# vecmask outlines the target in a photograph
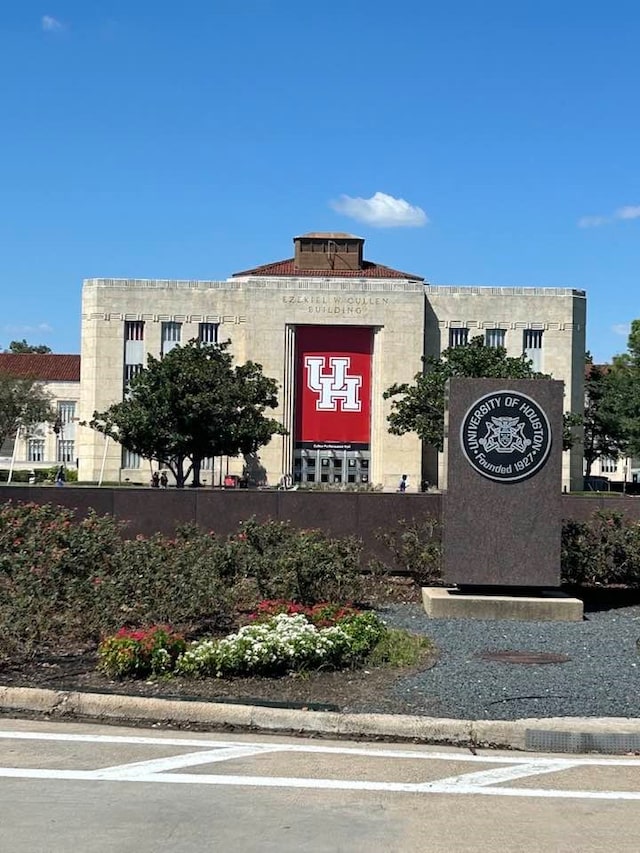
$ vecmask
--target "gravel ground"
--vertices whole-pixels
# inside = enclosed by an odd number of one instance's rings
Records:
[[[640,606],[588,613],[583,622],[532,622],[430,619],[419,604],[390,605],[381,614],[390,627],[402,628],[430,637],[440,649],[440,658],[433,668],[403,679],[394,687],[416,714],[463,719],[513,719],[526,717],[580,716],[595,717],[639,717],[640,710]],[[477,653],[504,650],[563,654],[571,657],[568,662],[552,664],[516,664],[481,660]]]

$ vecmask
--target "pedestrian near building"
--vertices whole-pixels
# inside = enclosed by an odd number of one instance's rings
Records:
[[[151,479],[151,487],[154,488],[159,488],[160,483],[160,479],[158,471],[154,471],[152,474]]]
[[[166,489],[168,486],[168,478],[166,473],[164,470],[161,472],[160,479],[160,484],[163,489]]]
[[[66,479],[64,467],[63,465],[60,465],[57,471],[55,480],[56,486],[64,486]]]
[[[402,476],[399,485],[399,490],[402,494],[406,492],[407,484],[407,474],[402,474]]]

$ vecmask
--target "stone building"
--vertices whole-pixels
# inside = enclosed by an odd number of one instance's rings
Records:
[[[51,407],[58,416],[54,424],[42,423],[28,429],[21,429],[17,437],[13,435],[0,450],[0,467],[15,470],[48,469],[61,464],[70,469],[76,468],[78,449],[76,439],[80,392],[80,356],[76,354],[0,353],[0,374],[23,379],[31,379],[40,384],[51,399]]]
[[[538,368],[565,382],[567,411],[583,401],[586,299],[583,291],[549,288],[497,288],[430,286],[422,277],[363,259],[364,239],[348,234],[316,232],[294,238],[294,257],[240,272],[225,280],[202,281],[119,279],[89,279],[84,282],[82,308],[81,420],[121,399],[128,380],[144,367],[148,353],[158,356],[191,339],[231,342],[231,350],[239,363],[251,359],[263,365],[265,374],[276,379],[280,387],[279,408],[274,414],[288,430],[288,436],[275,438],[253,459],[210,459],[209,483],[219,484],[227,473],[247,473],[254,481],[276,486],[283,478],[303,484],[375,485],[395,490],[402,474],[408,474],[409,490],[419,489],[422,482],[438,483],[438,455],[428,456],[415,435],[389,436],[386,419],[392,405],[381,396],[394,382],[409,382],[421,368],[423,354],[437,353],[478,333],[517,356],[524,350]],[[91,430],[80,427],[80,480],[148,482],[151,466]],[[580,451],[565,454],[564,482],[579,482],[582,466]]]

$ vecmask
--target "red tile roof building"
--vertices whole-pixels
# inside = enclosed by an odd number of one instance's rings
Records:
[[[0,374],[8,375],[20,378],[28,378],[43,382],[80,382],[80,355],[72,354],[0,353]]]

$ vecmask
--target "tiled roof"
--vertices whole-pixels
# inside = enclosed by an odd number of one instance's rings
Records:
[[[80,355],[72,354],[0,353],[0,374],[10,375],[21,378],[29,378],[41,381],[80,382]]]
[[[362,269],[352,270],[303,269],[296,267],[294,257],[236,273],[231,277],[250,276],[289,277],[308,278],[312,277],[325,278],[351,278],[408,279],[418,281],[425,279],[421,276],[396,270],[383,265],[363,260]]]

